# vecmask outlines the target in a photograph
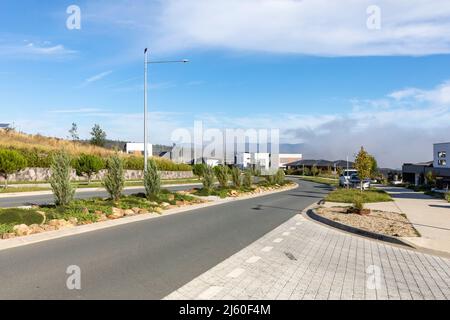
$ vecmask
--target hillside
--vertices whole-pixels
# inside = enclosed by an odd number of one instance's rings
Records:
[[[27,134],[14,131],[10,131],[0,130],[0,148],[9,148],[21,150],[37,150],[48,153],[64,150],[71,155],[75,156],[84,153],[89,154],[93,154],[104,157],[114,154],[114,151],[109,149],[93,146],[86,143],[74,142],[67,140],[39,135],[40,134],[35,135]]]

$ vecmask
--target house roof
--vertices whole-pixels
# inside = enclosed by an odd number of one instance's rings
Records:
[[[0,128],[6,128],[10,127],[10,124],[4,123],[0,123]]]
[[[304,159],[306,160],[300,160],[296,161],[286,164],[286,166],[314,166],[314,165],[318,167],[346,167],[347,165],[347,161],[343,160],[332,161],[320,159],[321,160],[308,159]],[[354,163],[349,161],[348,163],[349,167],[353,167]]]

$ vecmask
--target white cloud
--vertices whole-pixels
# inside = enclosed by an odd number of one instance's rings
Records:
[[[208,0],[169,0],[163,2],[162,13],[158,20],[157,46],[172,50],[196,47],[202,48],[206,47],[281,53],[292,53],[325,56],[407,55],[424,55],[450,52],[450,2],[437,0],[407,0],[392,1],[382,0],[375,2],[381,9],[381,30],[368,30],[366,24],[367,17],[366,9],[374,1],[362,0],[344,0],[338,1],[316,0]]]
[[[70,57],[76,54],[76,51],[65,48],[64,45],[59,44],[57,45],[52,45],[47,42],[43,43],[44,44],[29,42],[24,43],[26,44],[0,44],[0,56],[6,56],[13,59],[16,58],[39,59],[40,58],[59,58]]]

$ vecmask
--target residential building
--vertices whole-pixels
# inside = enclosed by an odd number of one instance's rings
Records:
[[[288,163],[292,163],[293,162],[302,160],[302,154],[279,154],[279,167],[281,168],[285,168]]]
[[[354,168],[354,162],[342,160],[331,161],[327,160],[320,159],[320,160],[307,159],[303,160],[304,159],[285,164],[286,169],[303,169],[303,168],[311,170],[314,166],[315,167],[323,171],[336,171],[339,169]]]
[[[144,150],[145,144],[143,143],[126,143],[125,147],[125,151],[127,154],[144,155]],[[152,144],[148,144],[148,155],[151,156],[153,155],[153,148]]]
[[[433,159],[432,161],[417,163],[405,163],[402,167],[402,171],[403,181],[411,184],[418,185],[427,184],[426,177],[429,171],[432,173],[436,180],[436,186],[439,188],[447,188],[450,184],[450,142],[447,143],[437,143],[433,145]]]

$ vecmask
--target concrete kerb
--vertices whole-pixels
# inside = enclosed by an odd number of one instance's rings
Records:
[[[224,204],[231,202],[245,200],[265,196],[272,194],[289,191],[298,187],[298,183],[293,183],[295,184],[289,187],[257,194],[247,195],[241,197],[220,199],[221,198],[216,198],[209,202],[189,206],[174,208],[166,210],[161,214],[152,213],[148,214],[141,214],[133,216],[125,217],[115,220],[111,220],[80,226],[53,231],[50,231],[37,234],[9,239],[0,240],[0,251],[13,248],[45,241],[55,239],[76,235],[117,226],[162,217],[212,206]]]
[[[440,251],[418,246],[412,243],[405,239],[401,238],[397,238],[372,232],[349,226],[330,220],[317,214],[315,210],[323,199],[318,202],[306,208],[302,211],[302,215],[310,221],[321,225],[325,227],[331,228],[337,231],[349,234],[370,240],[375,241],[380,241],[389,243],[389,244],[404,248],[405,249],[412,250],[423,253],[441,256],[446,258],[450,258],[450,254],[446,252]]]

